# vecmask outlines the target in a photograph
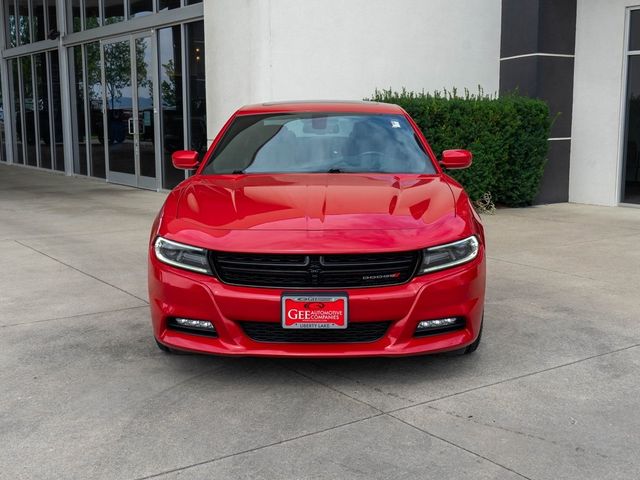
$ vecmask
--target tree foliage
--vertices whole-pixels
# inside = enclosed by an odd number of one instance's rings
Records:
[[[177,99],[177,92],[176,79],[175,64],[173,59],[170,59],[167,63],[163,64],[162,67],[166,76],[166,80],[161,80],[161,87],[163,106],[171,108],[176,107]]]

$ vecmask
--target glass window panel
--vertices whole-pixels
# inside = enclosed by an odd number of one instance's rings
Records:
[[[74,151],[75,155],[74,162],[74,172],[83,175],[87,175],[87,157],[86,140],[85,107],[84,103],[85,95],[85,89],[83,73],[82,46],[72,47],[72,55],[73,61],[71,65],[73,71],[71,76],[72,84],[72,100],[75,104],[73,109],[76,113],[76,117],[73,130],[75,134],[74,143]]]
[[[48,32],[54,31],[58,31],[57,14],[56,4],[56,0],[46,0],[46,3],[48,11]]]
[[[14,100],[14,111],[13,115],[14,123],[14,139],[13,137],[14,162],[20,164],[24,164],[24,156],[22,136],[23,129],[22,126],[22,111],[20,91],[20,63],[18,59],[13,59],[9,61],[12,75],[11,82],[11,95]]]
[[[124,0],[103,0],[104,10],[104,23],[107,24],[117,23],[123,21],[125,16],[125,11]]]
[[[159,30],[159,41],[158,46],[159,54],[161,113],[162,124],[163,178],[163,188],[172,189],[185,178],[184,171],[173,167],[171,156],[174,151],[184,149],[183,79],[182,74],[182,52],[181,29],[180,25]]]
[[[153,13],[153,0],[130,0],[130,17],[137,17],[147,15]]]
[[[18,37],[20,45],[31,43],[30,35],[29,14],[29,0],[17,0],[18,26]]]
[[[102,110],[102,104],[103,92],[101,75],[102,67],[100,53],[100,42],[97,42],[86,45],[87,73],[87,93],[89,100],[89,116],[91,155],[91,164],[92,166],[91,175],[96,177],[105,178],[106,174],[105,163],[104,130],[104,126]]]
[[[51,102],[51,108],[53,115],[53,136],[55,144],[55,169],[59,171],[64,171],[64,150],[63,145],[62,122],[61,94],[60,91],[60,72],[58,51],[50,51],[51,72],[51,89],[52,95]]]
[[[20,59],[21,66],[24,98],[23,104],[24,112],[24,133],[23,140],[26,140],[26,164],[33,166],[37,166],[37,140],[36,136],[35,123],[38,113],[35,95],[34,97],[32,72],[33,72],[31,56],[25,56]]]
[[[190,135],[189,148],[197,151],[203,156],[207,149],[206,114],[206,96],[205,63],[204,22],[200,21],[186,24],[187,36],[187,57],[189,114],[190,114]]]
[[[77,32],[81,31],[82,27],[81,22],[81,14],[82,4],[81,0],[69,0],[70,10],[70,15],[69,19],[70,23],[69,28],[72,32]]]
[[[163,10],[179,8],[181,5],[181,0],[159,0],[159,10]]]
[[[9,0],[7,8],[7,23],[8,27],[7,32],[7,43],[9,47],[15,47],[17,44],[17,35],[16,37],[17,29],[17,19],[15,7],[13,0]]]
[[[3,102],[2,89],[0,84],[0,161],[6,161],[5,137],[4,116],[4,106]]]
[[[97,28],[101,24],[101,20],[99,0],[85,0],[85,29]]]
[[[632,10],[630,14],[630,21],[629,44],[629,50],[640,50],[640,10]]]
[[[47,39],[47,28],[45,20],[45,6],[46,0],[33,0],[33,6],[32,27],[33,29],[34,41],[41,41]]]
[[[37,99],[37,109],[38,113],[36,117],[39,128],[39,138],[36,144],[40,149],[40,167],[49,169],[52,168],[52,155],[49,114],[49,97],[47,77],[47,72],[46,53],[41,53],[34,56],[36,89]]]

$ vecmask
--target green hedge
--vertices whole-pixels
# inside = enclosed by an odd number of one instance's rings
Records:
[[[548,105],[543,101],[513,94],[496,98],[479,93],[475,95],[465,92],[465,96],[458,96],[456,91],[430,94],[401,91],[382,90],[376,92],[371,100],[401,105],[420,126],[437,156],[445,149],[462,148],[470,150],[475,158],[470,169],[447,172],[463,185],[473,200],[479,199],[487,192],[491,193],[494,202],[510,206],[530,205],[537,194],[547,155],[550,122]]]

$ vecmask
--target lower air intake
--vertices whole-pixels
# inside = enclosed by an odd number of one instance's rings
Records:
[[[241,326],[248,337],[257,342],[280,343],[360,343],[373,342],[383,337],[389,326],[390,322],[374,322],[352,323],[345,329],[284,329],[279,323],[259,322],[241,322]]]

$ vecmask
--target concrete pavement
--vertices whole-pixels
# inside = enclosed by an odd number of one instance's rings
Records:
[[[565,204],[503,211],[484,218],[488,236],[488,289],[483,342],[475,355],[463,357],[436,356],[401,359],[306,361],[245,359],[163,355],[153,343],[146,300],[146,245],[149,227],[165,195],[0,164],[0,479],[193,479],[208,478],[289,479],[359,478],[364,479],[635,479],[640,471],[640,374],[640,209],[595,207]]]

